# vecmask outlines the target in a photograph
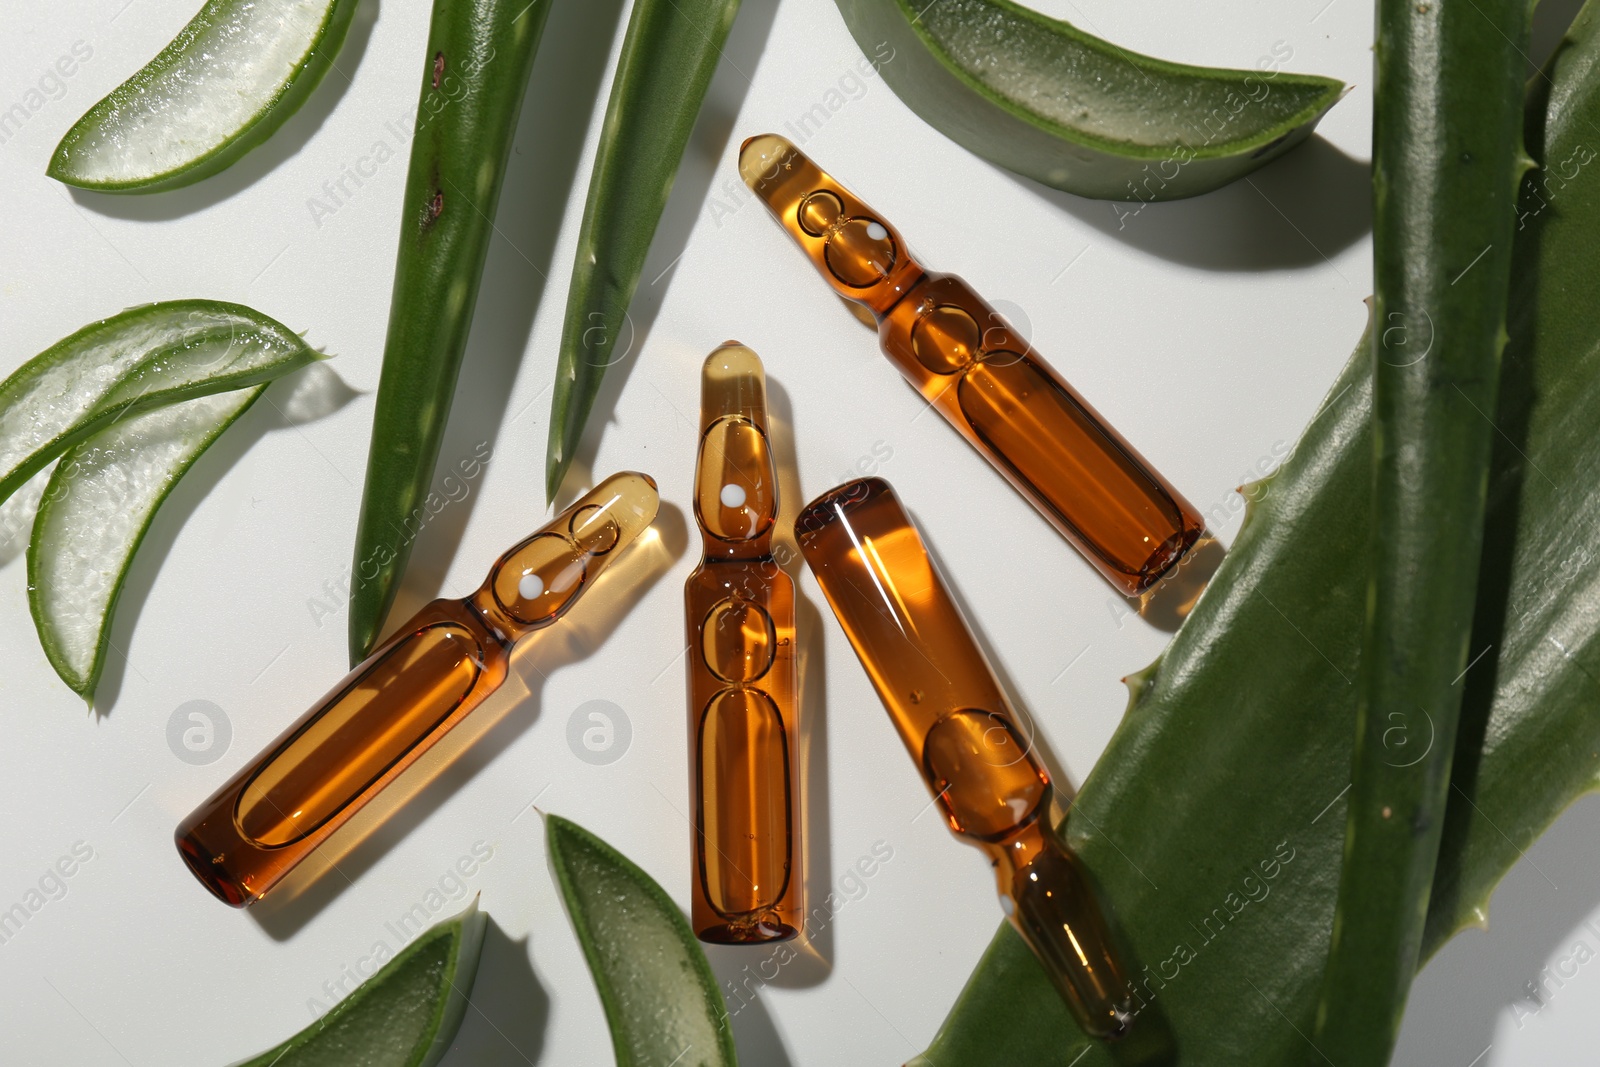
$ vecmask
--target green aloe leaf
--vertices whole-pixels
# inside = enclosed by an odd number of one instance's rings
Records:
[[[133,558],[157,510],[192,464],[265,391],[265,385],[183,401],[124,419],[67,452],[52,473],[35,518],[28,554],[28,601],[46,656],[66,685],[90,701],[104,667],[114,610]]]
[[[619,338],[632,336],[623,326],[655,231],[668,199],[686,145],[739,6],[739,0],[635,0],[608,102],[579,235],[554,383],[546,463],[546,497],[552,501],[572,461],[606,369],[627,355],[627,346],[618,349]]]
[[[332,65],[348,30],[359,0],[210,0],[154,59],[86,112],[61,140],[46,173],[64,183],[101,192],[151,192],[186,185],[224,169],[267,138],[300,107]]]
[[[175,300],[138,306],[86,326],[30,360],[0,384],[0,498],[2,502],[63,452],[127,415],[187,399],[262,383],[322,357],[289,328],[246,306],[208,300]]]
[[[546,817],[548,851],[564,901],[597,986],[605,1010],[619,1067],[734,1067],[737,1061],[725,1003],[701,948],[676,905],[649,875],[589,831],[555,815]]]
[[[435,0],[421,72],[420,95],[403,203],[393,291],[355,543],[348,635],[351,666],[363,660],[377,643],[404,574],[416,534],[427,519],[431,485],[464,354],[520,110],[552,0]]]
[[[1289,57],[1274,51],[1253,71],[1194,67],[1136,54],[1006,0],[835,0],[855,40],[893,90],[927,122],[977,155],[1041,183],[1079,195],[1113,200],[1168,200],[1205,193],[1251,172],[1302,142],[1345,90],[1335,79],[1282,72],[1277,66]]]
[[[1375,319],[1381,326],[1373,351],[1375,472],[1369,594],[1357,686],[1356,744],[1339,896],[1313,1041],[1340,1067],[1387,1064],[1417,964],[1446,807],[1462,691],[1455,683],[1468,663],[1485,501],[1508,292],[1517,187],[1530,165],[1522,151],[1523,77],[1532,10],[1526,0],[1487,0],[1470,6],[1379,0],[1376,56],[1374,182]]]
[[[434,1067],[449,1049],[464,1015],[477,970],[487,919],[474,902],[466,911],[429,929],[315,1023],[277,1047],[240,1063],[241,1067]]]
[[[1309,1043],[1329,941],[1342,856],[1372,509],[1372,371],[1365,341],[1280,472],[1249,490],[1250,517],[1209,589],[1160,660],[1132,681],[1128,715],[1076,800],[1067,835],[1107,892],[1139,958],[1137,990],[1149,1006],[1139,1019],[1151,1032],[1162,1015],[1187,1063],[1249,1065],[1324,1062]],[[1530,106],[1528,141],[1544,167],[1524,184],[1511,272],[1513,282],[1473,638],[1474,663],[1464,676],[1460,730],[1421,959],[1465,926],[1486,922],[1489,894],[1505,871],[1566,806],[1596,786],[1592,753],[1600,748],[1600,625],[1588,576],[1600,571],[1600,439],[1591,430],[1600,407],[1600,273],[1591,251],[1600,234],[1600,192],[1589,173],[1600,116],[1600,39],[1592,6],[1580,15]],[[943,1065],[1106,1065],[1112,1054],[1081,1036],[1025,947],[1002,927],[922,1062]]]

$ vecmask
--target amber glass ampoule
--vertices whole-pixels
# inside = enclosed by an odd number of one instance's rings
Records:
[[[1085,1032],[1104,1038],[1122,1035],[1131,1017],[1130,987],[1104,915],[1078,862],[1053,830],[1056,808],[1050,779],[905,511],[887,481],[871,478],[846,483],[808,504],[795,524],[800,549],[954,834],[985,851],[995,867],[1002,911],[1030,946]]]
[[[182,822],[175,833],[178,850],[191,870],[212,893],[235,908],[258,900],[491,694],[507,678],[510,650],[518,639],[556,623],[614,559],[653,521],[658,505],[656,486],[647,475],[624,471],[609,478],[495,562],[483,586],[466,599],[436,599],[405,623],[260,756],[240,771]]]
[[[800,856],[796,716],[795,606],[793,581],[774,561],[772,543],[779,507],[776,467],[767,435],[764,370],[758,356],[748,348],[731,341],[712,352],[703,365],[701,426],[693,510],[702,535],[704,557],[685,585],[692,832],[692,927],[707,942],[749,944],[786,940],[797,935],[804,911]]]
[[[769,134],[747,139],[740,154],[740,174],[793,237],[836,292],[868,309],[877,321],[881,347],[907,380],[1121,592],[1137,596],[1153,586],[1199,539],[1205,526],[1198,512],[1077,394],[1027,342],[958,276],[925,271],[912,257],[897,231],[783,137]]]

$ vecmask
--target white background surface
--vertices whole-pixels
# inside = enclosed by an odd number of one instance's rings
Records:
[[[1122,713],[1121,676],[1150,662],[1167,638],[1123,611],[1093,572],[910,391],[760,207],[742,204],[733,162],[741,138],[794,121],[836,87],[854,96],[804,146],[900,226],[929,265],[959,272],[1009,313],[1019,308],[1037,346],[1231,538],[1239,523],[1235,487],[1297,436],[1360,333],[1369,286],[1370,6],[1357,0],[1037,2],[1127,47],[1191,62],[1248,67],[1286,41],[1290,67],[1355,83],[1310,145],[1238,184],[1196,201],[1148,207],[1119,231],[1112,207],[1048,191],[981,162],[922,123],[876,78],[852,93],[859,52],[828,0],[745,1],[632,309],[637,342],[609,380],[587,442],[593,470],[645,469],[662,485],[664,550],[635,567],[644,594],[595,648],[525,653],[493,735],[353,857],[312,907],[226,909],[199,889],[170,845],[175,823],[346,670],[343,599],[327,590],[347,572],[384,335],[408,135],[428,18],[426,0],[364,0],[335,73],[273,140],[222,176],[176,194],[119,199],[70,194],[42,174],[52,146],[83,110],[149,59],[194,12],[197,0],[4,1],[0,110],[19,100],[79,40],[94,54],[0,149],[6,221],[0,244],[0,373],[92,319],[147,300],[197,296],[243,301],[305,332],[355,394],[335,412],[295,424],[261,403],[197,466],[157,519],[121,601],[98,715],[88,714],[44,661],[27,612],[21,537],[0,548],[0,908],[19,900],[55,860],[83,841],[95,855],[0,951],[0,1007],[7,1064],[218,1065],[270,1046],[308,1023],[329,982],[395,937],[388,927],[480,841],[494,853],[467,885],[497,922],[452,1064],[603,1064],[612,1060],[601,1009],[548,873],[534,799],[609,838],[688,905],[680,589],[699,547],[686,531],[701,358],[727,337],[750,343],[767,360],[776,414],[794,429],[800,482],[785,515],[874,455],[920,520],[1013,687],[1075,782],[1088,772]],[[927,1045],[999,920],[987,867],[924,811],[927,797],[832,617],[819,634],[827,718],[813,789],[812,893],[824,892],[879,840],[894,849],[823,939],[830,966],[790,967],[735,1022],[746,1064],[898,1064]],[[474,588],[495,555],[540,522],[548,395],[576,232],[620,25],[619,0],[560,0],[549,20],[504,192],[443,461],[492,440],[495,457],[467,500],[451,506],[418,542],[401,608]],[[1496,895],[1493,932],[1462,935],[1419,980],[1397,1063],[1445,1065],[1587,1063],[1600,980],[1583,968],[1540,1007],[1523,988],[1581,941],[1600,946],[1593,802],[1567,815]],[[632,721],[631,748],[608,767],[581,763],[565,740],[569,716],[588,699],[614,701]],[[195,698],[225,709],[233,740],[217,763],[189,766],[167,747],[168,717]],[[396,156],[336,203],[323,189],[380,141]],[[718,950],[712,963],[730,980],[751,957]],[[268,394],[290,413],[288,382]],[[808,574],[801,592],[827,611]]]

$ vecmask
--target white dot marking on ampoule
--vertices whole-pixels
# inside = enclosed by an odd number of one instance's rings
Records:
[[[999,900],[1001,908],[1005,915],[1009,917],[1013,915],[1015,911],[1015,903],[1011,897],[1004,895],[1000,895]]]
[[[545,590],[544,580],[536,573],[528,573],[521,578],[518,587],[519,594],[523,600],[534,600],[541,596]]]
[[[720,493],[720,501],[725,507],[734,508],[740,507],[745,504],[747,497],[745,489],[740,485],[729,483],[722,487]]]
[[[870,221],[866,228],[866,234],[871,240],[880,241],[886,238],[888,234],[886,229],[879,221]]]

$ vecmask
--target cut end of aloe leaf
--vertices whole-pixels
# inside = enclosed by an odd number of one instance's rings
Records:
[[[325,1015],[284,1043],[236,1066],[247,1067],[434,1067],[448,1050],[460,1026],[476,974],[488,916],[478,910],[476,897],[465,911],[430,928]]]
[[[221,169],[266,137],[294,111],[331,65],[357,6],[356,0],[210,0],[158,56],[88,111],[61,139],[46,174],[69,185],[105,192],[151,191],[186,184]]]
[[[549,854],[564,901],[601,996],[619,1064],[673,1063],[686,1067],[732,1067],[737,1063],[725,1003],[701,948],[677,906],[649,875],[593,834],[558,815],[545,818]]]

